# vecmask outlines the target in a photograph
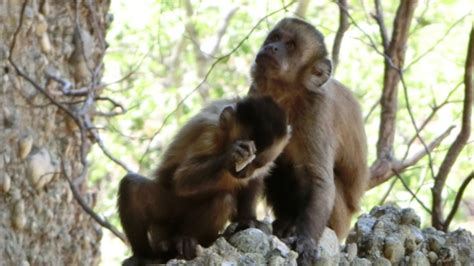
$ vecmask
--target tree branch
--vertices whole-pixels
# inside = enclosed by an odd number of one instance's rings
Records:
[[[403,161],[391,160],[389,169],[379,169],[380,165],[376,164],[372,165],[370,169],[371,171],[371,178],[369,182],[369,190],[385,182],[395,175],[395,173],[403,173],[407,168],[412,166],[416,164],[420,160],[429,153],[433,151],[450,133],[454,127],[453,125],[435,139],[429,144],[421,150],[408,159]]]
[[[119,231],[111,224],[107,221],[107,219],[101,217],[91,209],[82,197],[76,187],[76,186],[70,179],[67,175],[67,173],[64,166],[64,162],[61,163],[62,167],[62,171],[65,178],[68,183],[71,190],[76,201],[87,214],[103,227],[108,229],[109,230],[116,236],[125,243],[127,243],[127,240],[124,234]]]
[[[216,42],[211,50],[210,57],[215,57],[216,54],[220,46],[222,39],[226,32],[229,25],[230,21],[235,14],[239,8],[236,6],[230,9],[227,13],[223,20],[223,22],[220,28],[217,32]]]
[[[410,188],[403,179],[398,172],[395,172],[395,176],[399,179],[404,187],[412,196],[420,205],[427,213],[431,214],[431,210],[422,202]]]
[[[383,88],[381,100],[381,119],[379,127],[379,136],[377,144],[377,158],[390,160],[393,155],[393,145],[395,136],[398,92],[398,86],[400,79],[399,70],[403,68],[405,57],[405,50],[410,26],[416,6],[417,0],[404,0],[400,2],[394,22],[394,27],[389,45],[386,54],[385,66]]]
[[[335,72],[337,68],[337,66],[339,62],[339,55],[342,42],[344,34],[347,30],[349,28],[348,17],[348,9],[347,0],[338,0],[337,3],[339,7],[339,26],[334,40],[332,52],[333,70]]]
[[[473,171],[466,177],[458,190],[451,210],[447,217],[445,222],[443,226],[444,226],[444,231],[448,231],[449,226],[453,219],[457,211],[461,201],[462,200],[464,191],[465,191],[469,184],[474,178],[474,171]]]
[[[383,47],[384,53],[387,53],[389,43],[389,39],[387,33],[387,32],[384,21],[382,5],[381,6],[380,0],[374,0],[375,8],[375,15],[372,15],[372,16],[378,24],[382,41],[382,45]]]
[[[473,102],[473,82],[474,60],[474,26],[471,29],[465,66],[464,82],[465,92],[463,107],[462,122],[461,130],[451,146],[450,147],[440,167],[432,189],[433,205],[432,225],[436,228],[441,230],[446,229],[443,224],[445,223],[443,215],[442,196],[442,192],[449,174],[460,153],[468,141],[471,131],[472,108]]]

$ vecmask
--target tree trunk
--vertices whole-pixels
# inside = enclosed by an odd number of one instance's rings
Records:
[[[109,5],[109,0],[80,0],[74,1],[52,0],[0,0],[0,265],[97,265],[99,260],[99,245],[102,234],[101,229],[81,208],[76,202],[65,178],[65,173],[78,184],[79,192],[89,205],[93,205],[93,193],[87,193],[84,178],[78,178],[83,172],[84,166],[81,155],[87,153],[90,143],[80,132],[70,115],[56,104],[51,99],[71,110],[78,109],[88,96],[70,96],[69,92],[86,87],[94,91],[103,71],[101,63],[105,48],[104,36],[106,15]]]

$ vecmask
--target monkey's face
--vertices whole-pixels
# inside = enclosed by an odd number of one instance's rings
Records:
[[[318,62],[326,57],[327,51],[324,42],[323,35],[311,25],[301,20],[292,18],[285,18],[278,23],[268,35],[256,57],[253,72],[257,72],[257,75],[262,75],[266,78],[286,83],[293,84],[299,82],[304,85],[306,79],[310,79],[311,75],[328,80],[332,68],[329,61],[318,65]]]

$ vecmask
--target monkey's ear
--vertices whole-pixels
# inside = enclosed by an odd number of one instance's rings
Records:
[[[306,81],[306,86],[308,90],[315,92],[320,92],[324,91],[322,87],[328,82],[332,74],[333,69],[331,60],[327,58],[324,58],[317,60],[310,70],[310,74]]]
[[[224,130],[228,130],[230,126],[234,123],[235,117],[235,111],[233,107],[231,106],[226,106],[221,113],[219,119],[219,127]]]

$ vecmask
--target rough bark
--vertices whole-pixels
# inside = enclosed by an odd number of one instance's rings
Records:
[[[87,96],[71,98],[64,91],[66,85],[47,77],[53,75],[71,83],[70,88],[94,87],[100,78],[102,71],[101,63],[105,48],[104,36],[106,15],[109,5],[109,0],[83,1],[42,0],[30,1],[0,0],[0,265],[98,265],[99,254],[99,244],[102,234],[100,227],[86,214],[76,202],[65,178],[63,169],[71,179],[79,177],[84,167],[80,153],[88,150],[90,143],[81,137],[78,128],[66,113],[51,102],[32,82],[43,88],[59,102],[73,110]],[[93,205],[94,194],[87,192],[84,182],[80,179],[80,192],[89,205]]]

